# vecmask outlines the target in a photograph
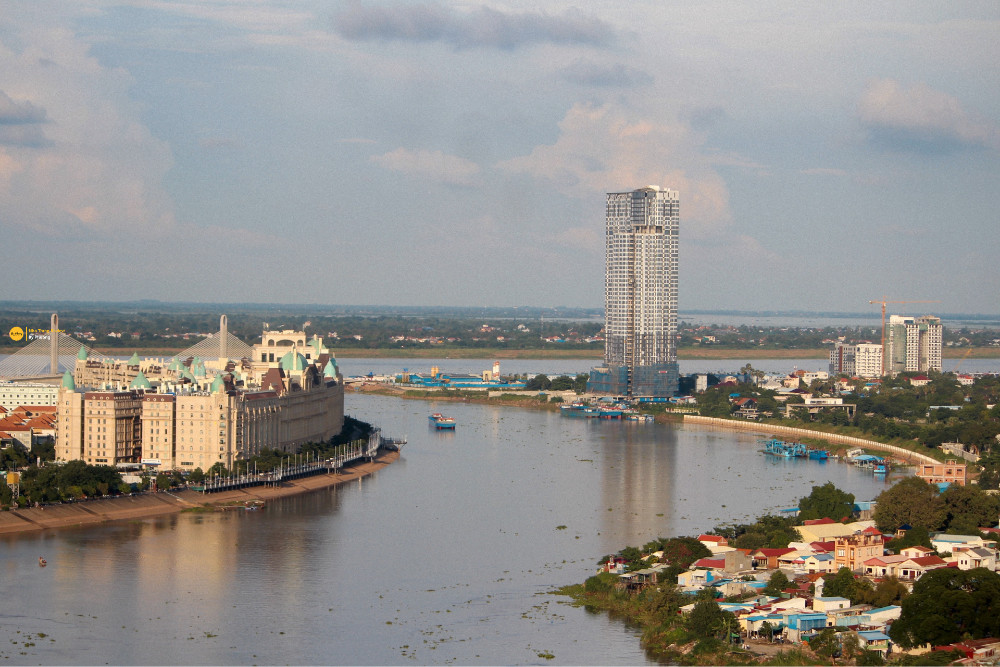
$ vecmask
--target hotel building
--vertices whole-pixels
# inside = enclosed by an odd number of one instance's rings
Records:
[[[335,359],[317,335],[308,340],[304,332],[265,332],[261,342],[240,359],[174,360],[168,364],[140,360],[135,356],[127,362],[88,362],[85,350],[77,358],[76,377],[99,384],[80,390],[73,374],[65,373],[59,392],[55,458],[60,461],[81,460],[91,464],[140,463],[165,469],[204,470],[219,462],[227,468],[268,448],[292,453],[305,443],[326,441],[341,431],[344,419],[344,386]]]
[[[630,192],[607,194],[606,219],[605,329],[605,366],[592,369],[587,390],[597,393],[633,397],[670,397],[677,393],[678,369],[676,358],[678,288],[679,192],[649,186]]]

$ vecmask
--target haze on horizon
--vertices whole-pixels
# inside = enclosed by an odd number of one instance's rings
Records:
[[[874,4],[590,2],[400,2],[291,0],[103,0],[0,2],[0,234],[5,242],[4,298],[16,300],[127,300],[477,306],[603,306],[604,194],[654,184],[681,191],[680,310],[878,311],[868,299],[939,300],[928,312],[998,312],[1000,239],[995,201],[1000,172],[1000,4],[993,2]]]

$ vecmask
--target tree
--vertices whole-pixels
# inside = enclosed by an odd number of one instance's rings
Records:
[[[926,527],[919,526],[910,529],[901,537],[892,540],[885,546],[898,555],[904,548],[912,546],[923,546],[928,548],[932,548],[929,537],[930,533]]]
[[[810,640],[810,649],[819,656],[828,659],[839,656],[841,651],[840,641],[836,631],[832,627],[825,628]]]
[[[203,471],[200,467],[198,467],[190,473],[188,480],[192,482],[197,484],[203,482],[205,478],[205,475]]]
[[[894,530],[905,523],[915,527],[920,526],[932,530],[937,530],[942,526],[946,517],[945,507],[936,487],[917,477],[908,477],[880,494],[877,498],[873,517],[881,530]]]
[[[762,591],[768,595],[775,596],[780,596],[783,591],[790,586],[790,581],[781,569],[774,571],[770,577],[767,585]]]
[[[853,516],[855,501],[854,495],[840,490],[830,481],[821,486],[813,486],[810,495],[801,499],[799,505],[799,521],[814,519],[829,518],[837,520]]]
[[[545,390],[549,389],[551,382],[547,375],[543,374],[537,374],[526,382],[525,388],[528,390]]]
[[[1000,497],[988,494],[976,485],[951,485],[941,496],[947,515],[944,529],[949,532],[960,534],[977,534],[980,528],[992,525],[1000,513]]]
[[[702,599],[695,604],[687,619],[687,629],[697,636],[705,638],[716,636],[734,623],[735,619],[732,613],[723,611],[714,599]]]
[[[892,640],[905,648],[927,643],[942,645],[954,643],[965,637],[976,639],[987,637],[1000,636],[1000,615],[995,613],[1000,596],[1000,577],[986,568],[963,570],[951,568],[939,568],[925,574],[913,585],[913,591],[902,603],[900,617],[891,625],[889,633]]]
[[[701,558],[711,557],[712,553],[706,546],[694,538],[686,537],[659,539],[659,548],[653,550],[663,550],[662,561],[687,569],[692,563]]]
[[[852,599],[855,594],[855,578],[853,573],[848,567],[841,567],[836,574],[829,578],[824,578],[825,582],[823,588],[823,593],[824,597],[840,597]]]

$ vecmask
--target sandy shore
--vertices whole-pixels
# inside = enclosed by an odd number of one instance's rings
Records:
[[[40,508],[20,509],[0,513],[0,535],[39,530],[93,525],[111,521],[147,518],[189,510],[240,504],[246,501],[265,501],[308,492],[357,480],[385,467],[399,458],[399,452],[383,452],[372,462],[355,465],[333,474],[324,474],[288,481],[277,487],[259,486],[239,490],[208,494],[187,490],[176,492],[164,492],[121,498],[102,499],[62,505],[51,505]]]

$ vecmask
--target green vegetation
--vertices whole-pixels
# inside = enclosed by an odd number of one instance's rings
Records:
[[[1000,514],[1000,496],[990,494],[977,485],[951,486],[942,493],[934,486],[917,477],[910,477],[899,482],[879,495],[873,517],[880,529],[890,531],[906,524],[921,531],[911,539],[923,538],[928,532],[941,531],[958,534],[979,534],[979,528],[994,524]]]
[[[931,381],[926,386],[914,387],[909,383],[910,373],[883,381],[880,389],[867,387],[865,381],[855,380],[850,394],[844,401],[858,405],[853,419],[844,410],[827,410],[811,416],[807,410],[797,410],[790,419],[784,417],[784,410],[776,400],[776,392],[745,383],[712,387],[698,397],[698,414],[713,417],[730,417],[736,410],[732,395],[757,399],[762,423],[813,429],[890,443],[924,454],[944,456],[937,448],[944,442],[959,442],[984,454],[984,488],[1000,488],[1000,451],[991,454],[1000,433],[1000,377],[980,377],[970,386],[959,385],[955,375],[930,372]],[[807,389],[816,397],[835,393],[834,380],[814,381]],[[801,396],[787,398],[789,405],[802,402]],[[745,367],[744,371],[752,374],[754,369]],[[933,406],[954,406],[944,410]]]
[[[1000,636],[1000,615],[996,614],[996,606],[1000,596],[1000,576],[984,568],[961,570],[950,568],[939,568],[924,575],[914,584],[912,594],[903,601],[901,615],[891,626],[889,634],[893,641],[906,648],[926,643],[937,645],[951,644],[965,638],[975,639]]]

